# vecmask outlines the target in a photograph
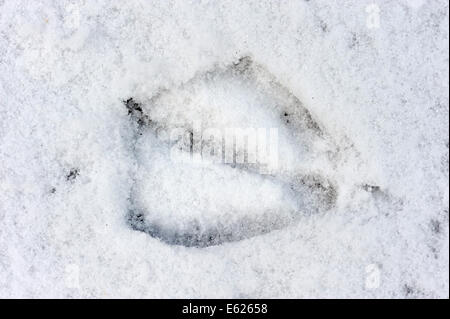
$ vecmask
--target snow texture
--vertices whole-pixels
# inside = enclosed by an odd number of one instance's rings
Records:
[[[449,298],[449,115],[448,2],[443,0],[361,1],[229,1],[34,1],[0,0],[0,297],[131,298]],[[215,136],[229,128],[248,130],[260,128],[276,129],[276,156],[260,156],[263,152],[237,140],[230,144]]]

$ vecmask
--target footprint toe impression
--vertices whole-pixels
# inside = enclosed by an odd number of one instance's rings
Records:
[[[129,98],[125,103],[135,127],[134,153],[138,167],[130,195],[131,204],[128,212],[127,221],[132,228],[144,232],[169,244],[191,247],[204,247],[241,240],[283,228],[305,216],[330,209],[336,202],[336,189],[326,177],[313,172],[311,163],[330,165],[327,154],[337,151],[334,145],[300,101],[260,65],[246,57],[228,66],[198,75],[186,83],[171,90],[162,90],[152,97],[138,101]]]

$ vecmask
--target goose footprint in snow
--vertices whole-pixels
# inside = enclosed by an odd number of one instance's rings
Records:
[[[265,68],[245,57],[226,67],[217,67],[213,70],[196,76],[179,87],[169,90],[162,90],[152,97],[135,100],[131,98],[125,101],[135,132],[135,143],[133,147],[137,165],[133,188],[130,193],[130,206],[126,220],[132,228],[144,232],[169,244],[193,247],[204,247],[241,240],[286,227],[304,216],[327,210],[336,205],[336,189],[332,182],[312,167],[331,167],[330,154],[337,152],[335,145],[298,99],[277,81]]]

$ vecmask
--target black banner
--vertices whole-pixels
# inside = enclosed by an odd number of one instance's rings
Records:
[[[128,318],[135,316],[150,318],[241,318],[281,318],[285,315],[296,318],[325,315],[356,315],[360,316],[373,315],[386,316],[387,306],[390,312],[393,306],[400,306],[403,315],[414,314],[417,310],[417,306],[424,302],[433,302],[432,309],[437,311],[437,304],[444,306],[448,300],[433,301],[419,300],[339,300],[253,299],[236,300],[232,299],[200,299],[186,300],[180,299],[170,300],[166,299],[136,300],[79,300],[1,300],[0,303],[3,310],[9,303],[14,310],[14,314],[18,314],[23,310],[44,310],[47,315],[53,314],[58,315],[85,316],[89,314],[95,314],[121,316]]]

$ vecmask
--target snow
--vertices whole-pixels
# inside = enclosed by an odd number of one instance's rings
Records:
[[[106,1],[51,1],[33,2],[0,0],[0,297],[81,297],[186,298],[217,297],[322,298],[326,297],[395,298],[449,298],[448,142],[448,3],[444,1],[245,1],[126,1],[119,5]],[[277,128],[276,156],[258,157],[260,152],[237,145],[237,154],[259,159],[251,163],[223,162],[220,139],[202,140],[214,154],[202,154],[195,142],[190,156],[186,143],[230,128]],[[130,114],[125,101],[131,98],[141,107]],[[224,154],[234,147],[226,144]]]

